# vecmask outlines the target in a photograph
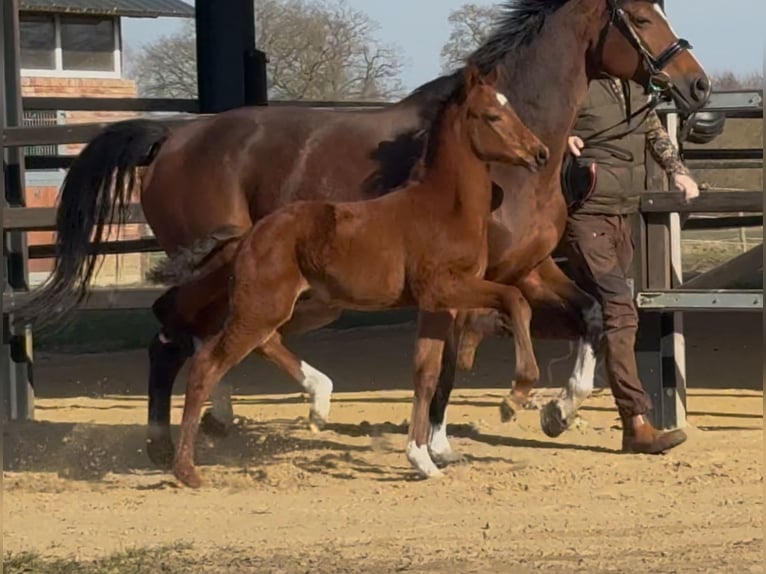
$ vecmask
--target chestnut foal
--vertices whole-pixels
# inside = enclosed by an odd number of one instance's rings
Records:
[[[419,324],[415,356],[415,397],[409,432],[407,459],[424,476],[440,475],[427,450],[430,426],[428,412],[438,379],[442,348],[457,309],[488,308],[500,311],[508,319],[516,343],[519,369],[534,372],[538,370],[531,343],[529,329],[531,309],[517,288],[483,280],[487,259],[487,229],[492,195],[488,161],[524,166],[533,171],[547,163],[549,150],[523,123],[494,86],[497,71],[484,79],[475,66],[466,69],[464,84],[444,102],[441,114],[430,133],[421,180],[375,200],[356,202],[305,201],[289,204],[260,221],[239,240],[229,296],[229,315],[221,331],[205,339],[192,359],[179,440],[173,465],[174,476],[189,487],[201,486],[201,477],[194,465],[193,452],[202,406],[219,380],[250,353],[268,343],[280,327],[290,320],[299,296],[307,290],[334,307],[361,310],[375,310],[416,305],[424,314],[441,316]]]

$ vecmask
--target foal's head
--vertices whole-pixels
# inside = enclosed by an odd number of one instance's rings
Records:
[[[520,119],[503,94],[496,89],[497,71],[496,67],[486,76],[482,76],[477,67],[472,64],[466,67],[464,74],[464,89],[465,99],[462,106],[463,118],[466,127],[464,131],[468,136],[475,154],[483,161],[504,163],[526,167],[532,172],[546,165],[550,155],[547,147]]]

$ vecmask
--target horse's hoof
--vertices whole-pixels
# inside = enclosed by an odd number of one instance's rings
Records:
[[[546,404],[540,411],[540,422],[542,430],[548,437],[555,438],[559,436],[569,428],[569,424],[558,402],[554,400]]]
[[[468,462],[465,456],[459,453],[449,450],[450,451],[440,452],[429,451],[431,458],[437,467],[441,467],[441,468],[452,465],[464,464]]]
[[[204,414],[200,422],[200,429],[205,435],[216,438],[225,438],[229,433],[231,426],[216,419],[212,412],[208,409]]]
[[[201,487],[203,483],[202,478],[199,472],[193,464],[176,464],[173,468],[173,473],[177,480],[187,487],[196,489]]]
[[[170,436],[166,436],[148,437],[146,441],[146,451],[149,458],[153,464],[163,469],[171,469],[175,451],[174,445]]]
[[[501,421],[504,423],[513,422],[516,418],[516,409],[518,407],[511,398],[510,396],[506,396],[502,401],[500,405],[500,413]]]
[[[323,416],[319,414],[316,410],[312,408],[309,414],[309,428],[311,432],[318,433],[324,428],[327,423],[327,419]]]
[[[416,446],[416,442],[412,441],[408,444],[407,451],[407,459],[413,467],[424,478],[441,478],[443,474],[434,463],[430,456],[426,445]]]

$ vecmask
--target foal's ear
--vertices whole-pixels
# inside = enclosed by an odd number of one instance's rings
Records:
[[[483,78],[483,82],[488,85],[494,87],[498,79],[498,67],[496,66]]]
[[[469,63],[464,72],[464,76],[465,86],[466,92],[470,92],[475,86],[482,83],[482,77],[479,68],[473,63]]]

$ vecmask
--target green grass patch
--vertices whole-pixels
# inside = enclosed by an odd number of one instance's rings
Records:
[[[195,561],[189,553],[191,546],[182,544],[148,549],[132,549],[117,553],[97,560],[83,561],[72,558],[57,558],[45,557],[36,553],[7,553],[3,559],[3,574],[177,574],[190,571],[188,566]]]

